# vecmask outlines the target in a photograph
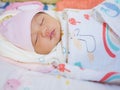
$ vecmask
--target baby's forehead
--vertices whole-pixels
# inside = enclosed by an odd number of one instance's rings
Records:
[[[51,10],[47,10],[46,12],[46,10],[43,12],[50,16],[56,19],[56,20],[60,19],[58,17],[58,12],[56,11]]]
[[[48,17],[52,17],[50,15],[44,12],[39,12],[35,14],[33,18],[34,19],[35,18],[39,18],[37,19],[42,18],[44,17],[44,19]]]

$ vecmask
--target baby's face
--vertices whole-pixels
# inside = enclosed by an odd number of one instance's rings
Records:
[[[57,45],[60,40],[61,36],[60,38],[61,27],[59,21],[58,21],[54,18],[48,15],[48,14],[43,13],[39,13],[35,15],[32,20],[31,25],[31,31],[32,43],[34,48],[37,53],[42,54],[47,54]]]

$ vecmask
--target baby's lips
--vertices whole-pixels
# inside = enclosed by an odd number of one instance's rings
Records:
[[[55,30],[52,30],[50,34],[50,40],[51,40],[54,34]]]

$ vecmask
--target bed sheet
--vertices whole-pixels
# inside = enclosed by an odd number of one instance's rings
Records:
[[[0,15],[2,13],[9,4],[9,2],[1,2],[0,0]]]
[[[1,72],[0,79],[0,90],[93,90],[91,89],[96,90],[119,90],[120,88],[120,86],[115,85],[103,84],[98,83],[94,82],[79,80],[71,79],[63,77],[59,75],[51,75],[44,73],[37,72],[25,69],[18,66],[14,65],[11,64],[6,62],[7,61],[2,61],[2,58],[0,58],[0,74]]]

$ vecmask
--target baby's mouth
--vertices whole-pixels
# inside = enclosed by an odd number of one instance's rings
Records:
[[[53,32],[50,33],[50,41],[53,37],[55,32],[55,29],[51,31]]]

